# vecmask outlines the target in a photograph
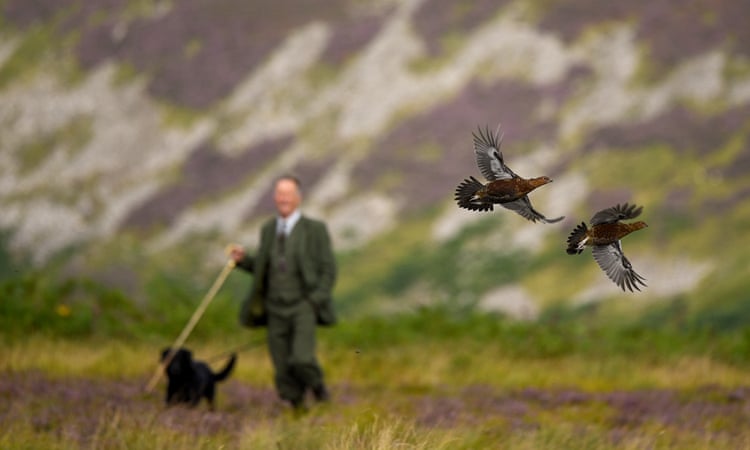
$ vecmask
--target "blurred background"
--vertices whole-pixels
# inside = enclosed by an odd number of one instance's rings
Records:
[[[232,241],[255,248],[260,224],[274,212],[269,190],[275,176],[290,171],[302,178],[305,214],[328,221],[340,267],[335,302],[344,320],[437,308],[453,314],[487,312],[520,321],[594,318],[713,330],[738,330],[750,320],[750,207],[750,4],[742,0],[645,1],[351,0],[310,1],[168,0],[0,0],[0,327],[8,334],[41,324],[69,335],[129,333],[134,328],[179,330],[225,264],[224,246]],[[466,176],[479,176],[472,149],[472,130],[503,124],[505,162],[522,177],[549,175],[555,182],[530,194],[535,207],[548,217],[567,216],[553,225],[533,224],[502,208],[487,214],[458,209],[453,200],[454,187]],[[574,226],[619,201],[640,204],[649,227],[624,239],[624,252],[649,285],[640,293],[623,293],[598,267],[589,252],[573,257],[565,254],[565,239]],[[249,275],[234,273],[208,314],[214,324],[234,329],[238,305],[249,285]]]

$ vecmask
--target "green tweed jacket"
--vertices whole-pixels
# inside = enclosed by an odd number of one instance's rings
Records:
[[[297,261],[304,292],[303,301],[310,302],[316,313],[318,325],[331,326],[337,321],[332,302],[332,291],[337,273],[336,263],[326,225],[322,222],[302,216],[296,224],[293,233],[295,233],[294,247],[290,249]],[[276,235],[276,218],[271,218],[262,226],[260,244],[255,257],[247,256],[236,265],[253,274],[253,282],[249,293],[243,302],[240,312],[240,323],[247,327],[259,327],[267,325],[267,311],[266,307],[268,270],[272,245]]]

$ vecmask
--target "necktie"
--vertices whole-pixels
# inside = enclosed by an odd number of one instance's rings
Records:
[[[285,226],[285,221],[280,219],[277,234],[277,239],[278,265],[278,269],[281,273],[286,271],[285,256],[285,243],[286,239]]]

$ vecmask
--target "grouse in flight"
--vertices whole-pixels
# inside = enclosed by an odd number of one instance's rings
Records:
[[[510,169],[504,162],[502,153],[498,150],[503,140],[497,129],[492,135],[488,128],[478,130],[478,134],[473,132],[474,150],[476,161],[481,173],[490,182],[485,185],[472,176],[462,182],[457,188],[455,194],[455,199],[460,207],[475,211],[493,211],[493,204],[498,204],[519,214],[532,222],[554,223],[562,220],[564,216],[552,219],[547,218],[533,208],[527,195],[531,191],[553,181],[548,177],[544,176],[530,179],[521,178]]]
[[[566,252],[572,255],[581,253],[586,245],[591,246],[594,259],[611,280],[615,282],[624,292],[627,287],[631,292],[635,289],[640,291],[639,283],[645,287],[645,279],[634,270],[630,262],[624,255],[620,241],[623,237],[648,225],[642,221],[627,223],[619,222],[623,220],[633,219],[641,214],[643,207],[637,207],[626,203],[598,211],[590,220],[591,228],[587,228],[584,221],[574,229],[568,238]]]

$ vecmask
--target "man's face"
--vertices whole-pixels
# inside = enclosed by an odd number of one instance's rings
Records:
[[[281,179],[276,184],[274,192],[274,200],[278,212],[281,217],[287,217],[298,207],[301,201],[301,197],[299,191],[295,182],[288,179]]]

